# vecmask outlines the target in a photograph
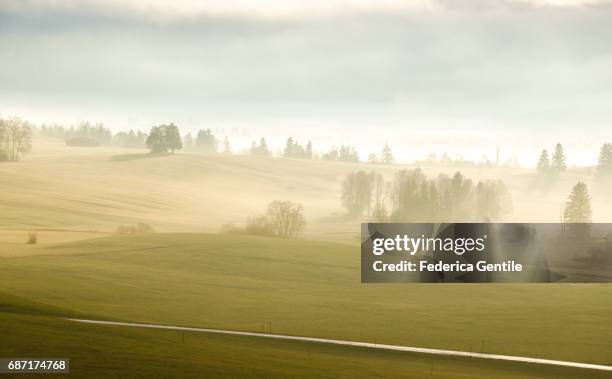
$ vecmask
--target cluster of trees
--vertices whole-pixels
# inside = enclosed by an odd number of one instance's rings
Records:
[[[18,161],[22,155],[28,153],[32,147],[32,126],[28,122],[15,117],[4,119],[0,117],[0,161]]]
[[[115,134],[101,123],[96,123],[84,122],[75,127],[74,126],[66,127],[55,124],[51,125],[43,124],[36,131],[41,135],[65,140],[67,146],[115,146],[129,148],[144,148],[147,137],[147,134],[140,131],[122,131]]]
[[[380,155],[380,159],[376,154],[372,153],[368,156],[368,163],[375,164],[381,163],[384,164],[392,164],[395,160],[392,150],[388,143],[386,143],[383,148]]]
[[[333,161],[354,162],[359,162],[359,156],[355,147],[348,145],[342,145],[338,148],[332,148],[329,152],[324,154],[322,157],[323,160]]]
[[[250,150],[250,154],[256,156],[266,156],[266,157],[271,155],[271,151],[270,151],[266,142],[265,138],[262,137],[259,142],[259,144],[257,144],[254,140],[252,143]]]
[[[287,238],[297,237],[305,229],[306,221],[303,212],[303,208],[301,204],[297,204],[290,201],[283,201],[275,200],[270,203],[265,213],[249,218],[244,229],[238,228],[231,224],[222,226],[222,231],[229,233],[244,233],[254,235],[271,236]]]
[[[146,141],[148,136],[145,132],[131,130],[127,132],[122,131],[117,133],[113,136],[112,143],[113,146],[121,147],[126,148],[144,148],[146,145]]]
[[[297,140],[295,140],[291,137],[287,140],[285,148],[283,152],[283,157],[288,158],[311,159],[313,158],[312,144],[311,141],[308,141],[305,147],[299,144]]]
[[[187,133],[184,138],[183,143],[186,151],[191,152],[216,153],[218,149],[218,141],[211,129],[202,129],[197,132],[195,139],[191,133]]]
[[[135,225],[120,225],[116,230],[116,234],[125,235],[142,234],[146,234],[155,233],[155,229],[149,224],[141,222]]]
[[[558,173],[567,170],[566,157],[563,146],[559,142],[555,146],[553,154],[550,157],[548,150],[544,149],[541,153],[537,165],[537,171],[543,174]]]
[[[72,126],[68,128],[60,125],[41,125],[38,131],[41,135],[64,139],[67,145],[72,146],[110,146],[113,141],[113,137],[112,132],[101,123],[97,123],[93,124],[89,122],[82,122],[76,127]]]
[[[381,175],[374,172],[368,173],[361,171],[349,174],[342,182],[341,197],[342,204],[349,214],[355,216],[369,216],[379,222],[398,222],[421,221],[437,222],[460,221],[477,221],[498,220],[512,210],[512,197],[502,181],[480,181],[474,185],[472,180],[463,176],[459,171],[452,177],[442,174],[434,179],[428,179],[420,169],[398,171],[395,175],[393,181],[385,181]]]
[[[163,124],[152,128],[146,140],[146,146],[150,149],[151,153],[165,153],[169,151],[173,153],[178,150],[182,149],[183,145],[178,127],[172,123],[170,124]]]

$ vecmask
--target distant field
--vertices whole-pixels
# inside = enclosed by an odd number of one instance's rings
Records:
[[[267,331],[270,327],[274,333],[517,355],[605,364],[612,364],[612,328],[608,322],[612,311],[612,287],[605,285],[410,285],[402,284],[360,285],[358,250],[352,246],[323,242],[240,236],[196,234],[158,234],[149,236],[121,237],[105,237],[39,248],[40,252],[51,255],[0,259],[0,273],[4,291],[42,303],[106,318],[143,322],[252,331]]]
[[[339,202],[341,177],[354,170],[377,170],[390,179],[395,171],[415,166],[390,166],[239,156],[178,154],[154,156],[138,150],[67,147],[55,140],[37,141],[31,155],[19,163],[0,163],[0,276],[2,285],[0,297],[0,356],[67,356],[73,359],[73,375],[84,378],[120,376],[128,367],[130,377],[172,377],[180,370],[180,377],[355,378],[363,377],[440,378],[603,378],[606,373],[522,364],[439,357],[282,341],[200,334],[181,335],[175,332],[139,330],[76,324],[56,319],[65,315],[86,315],[96,318],[284,334],[546,358],[612,365],[612,288],[607,285],[453,285],[360,284],[358,238],[360,220],[346,218]],[[509,221],[556,221],[569,189],[578,180],[592,181],[589,169],[572,169],[548,189],[537,188],[533,170],[461,168],[472,179],[503,179],[513,193],[515,210]],[[275,198],[303,203],[308,223],[303,240],[201,233],[218,231],[222,223],[242,223],[248,216],[260,212]],[[161,233],[136,236],[113,235],[116,226],[147,222]],[[612,214],[612,204],[605,203],[606,197],[594,191],[594,215],[599,221]],[[457,168],[424,168],[425,174],[453,173]],[[29,232],[36,232],[37,244],[26,244]]]
[[[225,223],[242,223],[249,216],[263,211],[269,202],[276,199],[289,200],[302,203],[308,220],[306,237],[329,240],[350,241],[355,238],[359,220],[346,219],[339,200],[341,180],[347,173],[357,170],[375,170],[382,173],[390,180],[396,171],[414,166],[397,165],[389,166],[244,156],[177,154],[160,156],[150,155],[145,150],[66,147],[61,141],[37,140],[33,152],[20,163],[0,163],[0,242],[6,242],[3,235],[17,229],[23,233],[22,241],[27,231],[35,229],[62,229],[61,236],[41,235],[40,243],[57,242],[66,236],[66,231],[112,232],[121,224],[150,223],[160,231],[181,232],[215,232]],[[514,211],[507,219],[518,221],[558,221],[560,209],[572,185],[580,179],[591,183],[592,173],[587,169],[573,169],[562,175],[556,184],[546,190],[537,186],[535,171],[524,169],[492,169],[437,167],[423,167],[426,175],[435,176],[442,172],[451,174],[459,170],[472,179],[503,179],[509,187],[514,199]],[[612,205],[605,201],[606,197],[595,192],[593,196],[595,220],[612,220]],[[9,241],[16,239],[9,235]]]
[[[171,331],[104,327],[79,324],[59,319],[67,313],[59,309],[52,309],[17,298],[0,294],[0,357],[69,357],[71,361],[71,378],[102,378],[119,377],[142,378],[288,378],[424,378],[501,378],[549,379],[558,378],[595,379],[608,377],[606,372],[472,359],[430,356],[406,353],[374,351],[365,349],[242,337],[222,336],[213,334],[183,333]],[[40,374],[18,376],[37,378]]]

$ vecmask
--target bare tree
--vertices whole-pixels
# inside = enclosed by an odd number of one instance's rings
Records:
[[[6,156],[7,160],[14,161],[18,161],[21,155],[30,151],[32,147],[31,141],[32,135],[32,129],[29,123],[15,117],[12,117],[7,119],[0,119],[0,145]]]
[[[306,223],[303,214],[303,208],[301,204],[296,204],[289,201],[281,201],[275,200],[269,204],[266,215],[273,229],[275,235],[282,237],[297,237],[303,230]]]
[[[365,213],[370,216],[371,210],[371,202],[374,189],[375,173],[373,172],[369,174],[364,171],[356,171],[346,176],[342,183],[341,198],[342,205],[346,208],[349,214],[355,216],[361,216]]]

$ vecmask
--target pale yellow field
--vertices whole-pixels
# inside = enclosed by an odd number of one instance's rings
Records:
[[[215,232],[225,223],[241,224],[249,216],[263,211],[269,202],[276,199],[303,203],[308,223],[305,237],[330,240],[356,241],[360,220],[347,219],[340,205],[340,187],[342,178],[348,173],[357,170],[376,170],[390,179],[397,170],[414,166],[397,165],[389,166],[274,158],[265,158],[237,155],[202,155],[178,153],[173,155],[153,156],[144,150],[105,148],[83,148],[67,147],[59,140],[37,139],[32,153],[18,163],[0,163],[0,249],[6,251],[8,244],[24,244],[29,230],[38,230],[38,243],[43,244],[86,238],[105,233],[111,233],[121,224],[150,223],[158,231]],[[574,183],[580,180],[592,183],[592,169],[570,169],[549,189],[533,188],[536,175],[533,169],[495,169],[461,168],[461,172],[473,179],[502,179],[511,190],[515,211],[506,218],[510,221],[553,222],[559,221],[560,209]],[[612,221],[612,208],[607,204],[605,195],[593,192],[594,217],[596,221]],[[456,172],[456,167],[424,167],[427,176]]]

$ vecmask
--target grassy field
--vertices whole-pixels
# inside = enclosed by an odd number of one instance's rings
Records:
[[[339,200],[341,180],[347,173],[358,170],[377,170],[390,180],[396,171],[416,166],[396,165],[390,166],[216,154],[212,155],[179,154],[156,156],[141,150],[125,149],[65,147],[61,141],[36,140],[33,152],[21,162],[0,164],[0,211],[0,241],[24,239],[26,230],[41,229],[41,242],[56,242],[74,231],[85,232],[113,232],[120,224],[151,223],[158,231],[175,232],[215,232],[225,223],[243,223],[248,216],[262,212],[270,201],[280,199],[303,203],[308,221],[306,236],[310,238],[345,241],[353,239],[359,221],[346,219]],[[514,211],[507,220],[543,222],[558,221],[560,207],[566,199],[573,184],[580,180],[592,183],[592,171],[587,169],[572,169],[562,175],[554,185],[546,188],[538,188],[536,171],[525,169],[492,169],[440,167],[424,167],[424,171],[430,178],[441,173],[452,174],[458,170],[474,180],[489,179],[503,179],[514,197]],[[612,206],[605,195],[593,192],[595,220],[612,220]],[[51,235],[49,230],[57,230],[58,236]],[[74,239],[88,237],[73,235]],[[23,236],[14,236],[21,231]]]
[[[185,234],[158,234],[149,236],[105,237],[38,248],[39,253],[51,254],[0,259],[0,273],[4,291],[42,303],[106,318],[142,322],[252,331],[268,331],[270,327],[274,333],[517,355],[604,364],[611,364],[612,332],[608,319],[612,311],[612,287],[605,285],[408,285],[404,284],[364,285],[360,283],[358,249],[353,246],[324,242],[229,235]]]
[[[137,150],[68,148],[55,141],[36,141],[33,154],[21,162],[0,164],[0,294],[0,314],[0,356],[68,356],[73,359],[73,372],[80,377],[138,376],[145,377],[319,377],[558,378],[600,378],[606,373],[469,359],[449,358],[302,343],[200,334],[180,335],[176,332],[142,330],[74,324],[56,317],[66,315],[88,315],[94,318],[274,333],[536,357],[612,365],[612,288],[606,285],[452,285],[360,284],[358,243],[359,220],[344,218],[339,199],[340,181],[347,172],[373,168],[390,178],[397,170],[411,166],[385,166],[240,156],[178,154],[155,157]],[[524,221],[555,221],[569,189],[576,180],[592,180],[589,170],[569,170],[549,190],[533,189],[534,172],[523,169],[467,169],[460,170],[474,179],[504,179],[513,193],[515,210],[509,219]],[[241,223],[250,215],[260,212],[275,198],[303,203],[309,224],[304,239],[296,240],[202,233],[218,231],[222,223]],[[161,233],[136,236],[112,235],[117,225],[148,222]],[[612,213],[594,193],[595,217],[601,220]],[[427,168],[427,176],[453,172],[454,168]],[[28,231],[37,231],[38,244],[25,244]]]
[[[71,377],[78,378],[175,378],[365,378],[492,378],[570,378],[606,378],[606,372],[474,359],[442,357],[305,343],[197,333],[183,333],[172,331],[135,329],[77,324],[60,318],[71,313],[14,297],[0,294],[0,357],[69,357],[71,361]],[[41,374],[18,376],[37,378]]]

